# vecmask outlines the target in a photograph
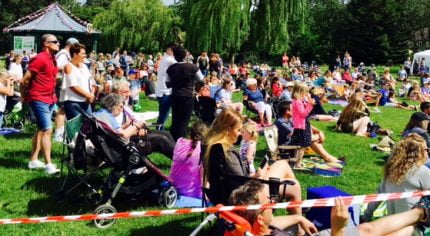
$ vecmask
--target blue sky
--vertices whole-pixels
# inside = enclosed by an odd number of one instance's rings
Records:
[[[173,4],[174,0],[162,0],[164,4],[169,5]],[[76,0],[81,3],[85,3],[87,1],[85,0]]]

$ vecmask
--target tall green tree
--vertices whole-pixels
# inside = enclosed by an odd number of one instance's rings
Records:
[[[184,21],[186,33],[186,47],[194,52],[207,51],[213,51],[232,56],[238,51],[243,43],[247,40],[249,33],[249,22],[250,0],[188,0],[184,2]]]
[[[87,0],[85,4],[78,10],[80,11],[75,11],[76,15],[80,18],[89,22],[92,22],[96,15],[100,13],[109,8],[111,3],[112,3],[112,0]]]
[[[293,20],[298,24],[301,25],[301,31],[302,33],[304,24],[307,6],[307,0],[259,0],[255,2],[255,7],[252,12],[251,43],[258,52],[264,52],[270,55],[279,55],[289,50],[290,46],[290,35],[289,22]]]
[[[171,10],[162,4],[161,0],[114,0],[108,10],[102,12],[95,17],[94,22],[95,27],[103,32],[101,43],[101,49],[105,51],[111,50],[116,47],[119,47],[134,50],[141,50],[147,52],[154,52],[162,49],[165,44],[175,39],[174,31],[178,29],[174,25],[175,18],[174,18]]]

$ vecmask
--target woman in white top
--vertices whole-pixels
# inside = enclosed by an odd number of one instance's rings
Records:
[[[0,128],[2,127],[3,115],[4,112],[6,107],[6,102],[7,96],[12,96],[13,94],[13,84],[14,80],[12,78],[6,70],[1,70],[0,73]]]
[[[79,115],[81,110],[91,114],[91,103],[93,103],[95,97],[93,93],[92,88],[94,84],[91,74],[84,62],[86,55],[86,51],[84,45],[78,44],[71,46],[70,50],[70,54],[72,58],[69,64],[65,65],[65,71],[66,75],[64,107],[67,119],[69,120]]]
[[[8,71],[11,76],[15,76],[16,80],[20,82],[23,77],[23,69],[21,64],[22,62],[22,56],[18,54],[17,53],[14,57],[14,62],[11,63]]]

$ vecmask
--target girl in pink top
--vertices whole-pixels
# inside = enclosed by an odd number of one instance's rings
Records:
[[[309,119],[309,115],[312,109],[315,102],[310,96],[308,87],[303,83],[296,83],[293,88],[292,95],[293,100],[292,105],[292,120],[294,128],[291,141],[291,145],[296,145],[302,147],[297,151],[297,155],[298,159],[296,163],[295,168],[302,168],[301,160],[307,147],[311,146],[312,136],[311,127]]]
[[[201,147],[201,141],[207,129],[203,122],[195,122],[191,129],[190,139],[179,138],[174,148],[173,161],[170,173],[170,177],[174,185],[177,189],[180,195],[189,197],[200,198],[202,197],[202,176]]]

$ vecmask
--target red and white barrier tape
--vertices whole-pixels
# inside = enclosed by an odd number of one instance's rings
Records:
[[[85,221],[99,219],[120,219],[144,217],[149,217],[171,215],[181,215],[195,213],[213,213],[225,211],[240,211],[262,209],[281,209],[303,207],[301,208],[324,207],[334,206],[334,198],[325,198],[321,199],[314,199],[301,201],[267,204],[236,206],[228,206],[199,208],[188,208],[164,210],[157,210],[141,211],[125,212],[105,214],[69,215],[71,216],[54,216],[27,218],[5,219],[0,219],[0,224],[33,224],[55,222]],[[350,196],[342,197],[342,198],[346,205],[360,204],[381,201],[403,199],[414,197],[426,196],[430,195],[430,191],[418,191],[416,192],[390,193]]]

